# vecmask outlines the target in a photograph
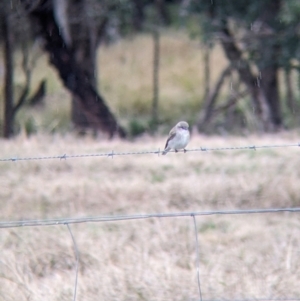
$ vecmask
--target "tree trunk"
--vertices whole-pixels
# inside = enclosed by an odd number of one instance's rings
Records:
[[[5,138],[9,138],[13,135],[14,115],[13,102],[14,100],[13,85],[13,38],[11,28],[11,16],[7,13],[2,15],[2,26],[4,42],[4,52],[5,74],[5,91],[4,95],[5,99],[4,120],[4,131],[3,135]]]
[[[116,119],[107,106],[102,98],[97,92],[93,84],[89,81],[89,77],[85,70],[80,65],[76,59],[75,53],[65,42],[61,35],[57,24],[54,17],[52,2],[47,0],[44,0],[30,12],[30,17],[35,20],[40,28],[40,32],[44,39],[44,49],[50,54],[50,61],[58,71],[61,78],[66,88],[70,90],[77,98],[81,108],[85,113],[90,122],[98,129],[108,133],[110,137],[111,137],[117,134],[121,137],[125,137],[126,135],[125,131],[118,123]],[[27,0],[22,0],[25,5]]]
[[[90,83],[97,92],[97,34],[94,17],[90,17],[89,13],[87,0],[78,0],[72,4],[73,6],[73,13],[80,21],[73,25],[71,29],[72,42],[75,58],[80,67],[83,69],[86,75],[86,80],[90,82]],[[84,130],[88,128],[95,128],[92,122],[89,121],[88,117],[81,108],[80,101],[76,95],[73,95],[72,100],[72,115],[71,115],[73,124],[79,129]],[[83,22],[82,20],[87,20]]]
[[[293,114],[295,113],[296,106],[296,102],[293,90],[292,80],[291,73],[291,69],[286,69],[284,72],[284,77],[286,89],[286,96],[287,106],[290,112]]]
[[[275,128],[276,129],[281,127],[282,123],[282,118],[280,104],[278,86],[278,80],[277,75],[278,71],[278,67],[275,61],[272,65],[265,68],[261,70],[261,86],[264,92],[267,97],[267,100],[270,111],[270,115],[272,123]]]
[[[170,24],[170,17],[167,9],[165,0],[155,0],[156,8],[157,8],[158,16],[159,18],[161,23],[166,25]]]
[[[132,23],[133,21],[133,25],[136,30],[140,30],[142,29],[142,25],[145,18],[145,11],[144,13],[145,4],[143,1],[139,0],[133,0],[133,5],[134,13]]]
[[[89,55],[88,51],[85,51],[86,43],[86,39],[88,42],[89,35],[87,31],[83,34],[80,32],[84,30],[81,26],[77,26],[77,24],[82,24],[82,20],[87,19],[85,15],[84,7],[84,3],[81,3],[85,0],[71,2],[67,0],[53,0],[54,16],[64,41],[69,47],[73,47],[76,59],[78,63],[88,74],[89,68],[91,64],[89,63],[86,65],[84,61],[86,54]],[[84,131],[87,128],[92,125],[89,124],[88,119],[84,113],[80,105],[80,101],[77,96],[73,94],[71,102],[71,119],[76,128]],[[74,14],[79,21],[75,25],[71,26],[76,28],[75,32],[73,36],[77,37],[76,42],[72,38],[70,27],[68,22],[69,18],[68,11],[69,5],[75,8]],[[94,82],[93,78],[89,78],[90,82],[93,83],[93,87],[95,88]],[[81,43],[77,41],[79,35]],[[94,67],[92,64],[92,70]]]
[[[153,92],[152,113],[152,121],[155,129],[157,126],[159,117],[158,116],[159,93],[159,72],[160,52],[160,33],[158,28],[154,28],[153,33],[153,37],[154,49],[153,54],[154,52],[153,61]]]
[[[210,92],[210,73],[211,75],[210,68],[210,53],[211,49],[210,45],[204,45],[204,53],[203,57],[204,65],[204,99],[208,99],[207,98]]]
[[[278,72],[279,68],[278,63],[278,55],[280,52],[280,47],[276,37],[271,34],[270,36],[267,35],[259,38],[259,57],[256,63],[259,68],[260,72],[260,87],[264,92],[269,109],[271,122],[275,130],[282,126],[282,116],[280,103],[278,79]],[[281,5],[281,0],[272,0],[269,5],[267,9],[262,11],[259,20],[261,23],[262,28],[269,28],[269,30],[275,32],[278,30],[277,25],[277,21],[273,22],[279,17]]]
[[[251,96],[253,102],[254,108],[259,117],[262,122],[264,130],[273,130],[274,128],[273,120],[271,118],[270,110],[266,96],[264,90],[259,87],[257,83],[257,79],[252,73],[248,62],[242,57],[242,53],[239,48],[235,44],[234,39],[229,30],[225,21],[222,28],[223,39],[222,37],[221,42],[225,53],[230,62],[234,66],[238,73],[241,80],[247,87]]]
[[[2,27],[3,37],[5,73],[4,95],[5,99],[4,120],[4,127],[3,136],[6,138],[10,138],[14,133],[14,127],[15,117],[17,113],[27,100],[27,97],[29,93],[31,80],[31,74],[33,66],[29,67],[29,52],[26,45],[28,37],[24,31],[23,35],[19,42],[22,42],[22,53],[23,59],[22,66],[25,76],[25,82],[21,92],[20,96],[16,101],[14,98],[14,63],[15,35],[15,30],[14,26],[19,26],[15,23],[19,21],[15,17],[15,11],[11,8],[9,3],[5,3],[2,7],[0,21]],[[22,21],[25,22],[24,15],[18,15],[23,18]],[[22,23],[24,27],[26,31],[26,24]]]

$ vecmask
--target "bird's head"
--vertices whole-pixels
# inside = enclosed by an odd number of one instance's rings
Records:
[[[180,129],[187,130],[189,129],[189,124],[188,123],[184,121],[180,121],[180,123],[179,121],[176,127]]]

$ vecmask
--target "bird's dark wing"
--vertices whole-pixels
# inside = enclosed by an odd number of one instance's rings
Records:
[[[165,148],[167,148],[168,144],[169,141],[175,137],[176,133],[177,132],[173,132],[171,131],[168,138],[166,142]]]

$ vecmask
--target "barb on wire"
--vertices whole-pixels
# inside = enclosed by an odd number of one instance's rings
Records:
[[[69,155],[65,154],[63,155],[43,156],[21,157],[0,158],[0,162],[6,162],[27,161],[46,160],[57,159],[61,159],[59,160],[66,159],[82,158],[95,157],[109,157],[113,158],[116,156],[144,155],[155,154],[159,155],[163,152],[159,149],[160,150],[148,151],[116,152],[112,151],[107,153],[83,154],[79,154]],[[193,149],[181,150],[177,152],[199,152],[226,151],[247,150],[251,150],[266,149],[277,148],[300,147],[300,143],[292,143],[290,144],[264,145],[240,146],[213,147],[202,147]],[[170,153],[175,153],[175,151],[170,151]]]
[[[193,215],[198,216],[225,215],[236,215],[255,214],[278,213],[288,212],[293,213],[300,213],[300,207],[296,207],[294,208],[280,208],[258,209],[232,210],[201,211],[195,212],[188,212],[166,213],[139,214],[133,215],[122,215],[100,216],[91,217],[73,218],[50,219],[40,220],[30,220],[10,221],[6,221],[0,222],[0,229],[3,228],[28,227],[35,226],[44,226],[59,225],[80,223],[95,222],[108,222],[119,221],[134,220],[154,218],[166,218],[185,217],[189,217]]]
[[[65,154],[61,156],[60,159],[61,160],[65,159],[66,160],[67,159],[67,155]]]
[[[75,279],[74,291],[73,300],[74,301],[76,301],[77,288],[78,278],[79,259],[79,253],[76,241],[74,236],[68,223],[66,223],[68,230],[72,239],[75,254],[76,262]]]
[[[201,283],[200,282],[200,261],[199,254],[200,250],[199,249],[198,234],[196,218],[194,214],[192,214],[193,221],[194,225],[195,241],[196,260],[196,261],[197,279],[199,295],[200,299],[198,300],[202,301]]]

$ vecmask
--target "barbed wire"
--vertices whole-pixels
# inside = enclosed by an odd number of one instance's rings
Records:
[[[65,159],[85,158],[94,157],[108,157],[112,158],[116,156],[144,155],[154,154],[158,155],[162,154],[163,150],[157,149],[159,150],[141,151],[115,152],[113,149],[111,152],[88,154],[73,154],[67,155],[66,153],[62,155],[42,156],[20,157],[0,158],[0,162],[6,162],[27,161],[46,160],[57,159],[61,160]],[[191,149],[181,150],[177,152],[201,152],[224,151],[250,150],[268,149],[279,148],[300,147],[300,143],[291,143],[289,144],[284,144],[262,145],[238,146],[213,147],[203,147]],[[174,152],[176,151],[170,151],[170,153]]]
[[[79,252],[76,241],[71,229],[70,224],[97,222],[110,222],[157,218],[169,218],[192,217],[194,226],[196,261],[196,273],[199,297],[199,301],[203,301],[202,296],[200,277],[200,250],[198,238],[198,232],[196,216],[221,215],[239,215],[252,214],[281,213],[286,212],[295,213],[300,212],[300,207],[294,208],[279,208],[257,209],[233,210],[194,211],[190,212],[153,213],[149,214],[116,215],[87,217],[69,218],[30,220],[4,221],[0,222],[0,228],[9,228],[24,227],[43,226],[66,225],[72,240],[75,256],[75,277],[73,301],[76,301],[78,280],[79,260]],[[16,157],[10,158],[0,158],[0,162],[31,161],[40,160],[81,158],[96,157],[107,157],[137,155],[147,155],[152,154],[159,155],[163,152],[160,149],[152,151],[113,152],[90,154],[82,154],[47,156]],[[192,149],[182,150],[179,152],[202,152],[221,151],[254,150],[277,148],[300,147],[300,143],[292,143],[288,144],[257,145],[243,146],[209,147],[203,147]],[[266,301],[300,301],[300,299],[295,299],[291,298],[285,299],[278,299],[274,298],[260,299],[255,298],[255,300]],[[235,300],[238,301],[253,301],[254,299]],[[211,301],[218,301],[216,300],[208,300]]]

